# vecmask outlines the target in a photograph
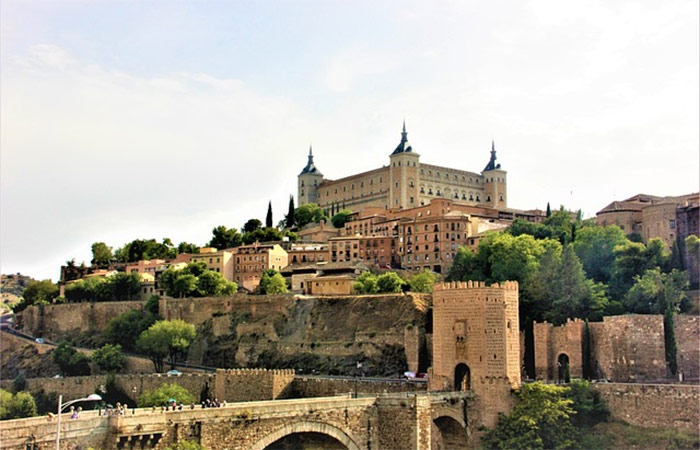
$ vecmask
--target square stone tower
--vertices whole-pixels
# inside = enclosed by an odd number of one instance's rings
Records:
[[[489,385],[498,384],[518,388],[521,383],[520,341],[518,303],[518,282],[508,282],[487,286],[482,282],[465,282],[437,284],[433,296],[433,366],[429,382],[430,390],[472,390],[477,394],[489,394]]]

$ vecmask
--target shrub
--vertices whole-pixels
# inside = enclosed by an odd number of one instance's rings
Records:
[[[141,394],[138,399],[138,407],[165,406],[171,398],[176,400],[179,403],[188,404],[194,402],[195,400],[194,396],[188,391],[186,389],[175,383],[166,383],[153,391],[147,391]]]
[[[20,392],[13,394],[8,391],[0,390],[0,419],[16,419],[35,416],[37,415],[37,406],[31,394],[27,392]]]

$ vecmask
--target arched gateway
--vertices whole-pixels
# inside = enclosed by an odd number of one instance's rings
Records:
[[[360,447],[353,441],[351,437],[342,430],[334,426],[325,423],[304,421],[284,426],[267,435],[250,448],[253,450],[260,450],[280,448],[294,448],[298,446],[298,442],[306,440],[310,442],[315,442],[326,437],[324,445],[333,448],[352,450],[360,450]],[[283,441],[293,436],[298,435],[298,440],[291,442],[292,447]]]

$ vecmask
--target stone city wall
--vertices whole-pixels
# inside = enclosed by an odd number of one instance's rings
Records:
[[[125,301],[123,302],[71,303],[45,306],[41,307],[35,306],[29,306],[18,315],[18,323],[22,326],[22,331],[33,336],[42,337],[57,341],[69,335],[79,333],[93,333],[102,332],[106,327],[110,319],[132,309],[142,309],[146,302],[138,301]]]
[[[292,383],[291,394],[294,398],[315,397],[321,397],[352,393],[356,392],[362,394],[377,394],[414,391],[421,392],[427,390],[427,383],[423,382],[395,381],[376,381],[359,378],[358,380],[346,378],[328,378],[296,376]]]
[[[696,385],[633,384],[602,383],[595,386],[608,404],[613,418],[624,421],[637,426],[649,428],[668,428],[685,430],[696,433],[700,427],[700,386]]]
[[[675,316],[674,328],[677,345],[677,353],[678,371],[682,372],[684,380],[696,380],[700,379],[700,316],[682,315]]]

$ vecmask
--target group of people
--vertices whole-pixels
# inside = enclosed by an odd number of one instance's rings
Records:
[[[179,404],[177,401],[173,400],[168,402],[165,406],[160,406],[160,411],[161,413],[169,411],[181,411],[186,408],[191,410],[195,409],[195,405],[193,402],[186,406],[181,402]],[[210,408],[214,408],[218,407],[227,406],[225,401],[220,402],[217,398],[213,399],[208,399],[201,401],[201,409]],[[157,411],[157,406],[152,406],[151,412],[154,413]]]
[[[116,407],[111,407],[111,405],[105,405],[104,408],[99,408],[98,411],[99,415],[112,416],[122,416],[128,414],[128,405],[117,402]],[[131,408],[131,414],[134,415],[135,413],[135,408]]]

